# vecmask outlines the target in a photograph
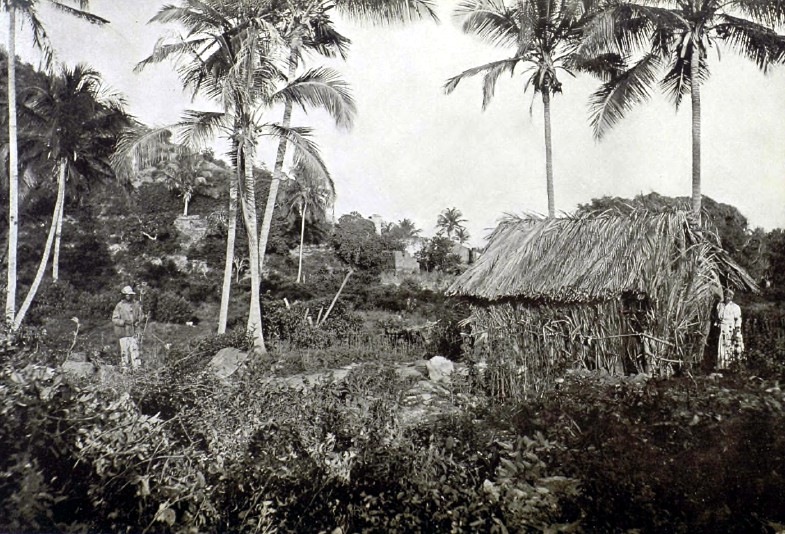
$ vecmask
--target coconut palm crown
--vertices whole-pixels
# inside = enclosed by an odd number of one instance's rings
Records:
[[[692,111],[692,209],[694,218],[699,219],[701,208],[701,112],[700,87],[709,77],[709,49],[715,48],[719,59],[721,48],[733,51],[755,63],[765,74],[773,64],[785,62],[785,37],[771,29],[785,23],[785,3],[780,0],[670,0],[642,3],[613,1],[600,12],[587,32],[582,51],[588,54],[600,52],[619,54],[629,62],[600,87],[591,99],[591,122],[595,137],[601,138],[635,105],[648,100],[652,88],[659,86],[678,108],[685,95],[690,94]]]
[[[436,224],[439,234],[446,233],[448,238],[452,238],[453,234],[463,227],[463,223],[466,222],[461,211],[454,207],[452,208],[447,208],[438,215]]]
[[[531,86],[535,94],[541,93],[544,109],[546,164],[546,179],[549,217],[555,217],[550,108],[551,96],[562,92],[561,74],[573,75],[580,70],[605,78],[620,62],[616,54],[599,54],[589,57],[579,52],[579,47],[584,29],[595,10],[595,0],[519,0],[515,6],[507,6],[502,0],[463,0],[454,13],[462,20],[462,28],[465,33],[472,34],[493,45],[511,49],[513,56],[466,70],[446,82],[445,90],[449,95],[465,78],[483,75],[483,110],[487,107],[494,95],[498,78],[505,73],[514,74],[518,67],[526,77],[524,92]]]

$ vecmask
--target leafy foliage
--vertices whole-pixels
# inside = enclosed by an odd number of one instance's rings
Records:
[[[360,269],[378,273],[389,260],[386,250],[373,222],[365,218],[357,211],[340,217],[336,226],[332,239],[332,243],[338,257],[348,264]]]
[[[453,252],[456,243],[449,238],[444,236],[435,236],[435,237],[425,240],[420,250],[415,253],[415,257],[420,264],[421,268],[428,272],[437,271],[449,274],[459,274],[461,265],[460,257]]]
[[[307,304],[298,303],[288,306],[278,302],[266,303],[264,309],[265,321],[264,325],[266,338],[272,342],[285,342],[299,348],[324,348],[344,341],[359,331],[362,322],[358,315],[349,311],[343,303],[338,302],[331,312],[328,320],[319,325],[316,321],[323,316],[329,305],[329,300],[315,300]]]
[[[572,371],[537,399],[502,405],[475,399],[471,405],[454,400],[462,411],[425,420],[406,417],[410,380],[381,362],[355,366],[340,383],[327,379],[302,391],[269,379],[269,360],[252,358],[230,384],[201,371],[207,359],[219,349],[231,345],[247,351],[251,342],[242,330],[170,352],[168,365],[160,374],[134,377],[124,390],[71,379],[48,367],[6,362],[0,375],[0,445],[6,453],[0,459],[0,529],[12,531],[119,531],[145,524],[155,531],[184,532],[195,527],[204,532],[251,531],[406,531],[503,532],[511,529],[597,531],[636,529],[643,531],[767,531],[784,521],[781,465],[785,459],[785,442],[779,429],[785,421],[785,399],[780,388],[785,345],[767,344],[748,360],[758,374],[753,377],[741,370],[723,377],[682,377],[660,380]],[[766,321],[759,338],[783,339],[779,318],[747,315],[752,325]]]
[[[150,291],[146,297],[145,306],[145,311],[149,313],[151,317],[160,322],[184,324],[187,321],[193,321],[194,313],[193,307],[188,300],[177,294],[167,291],[162,292],[154,291]]]

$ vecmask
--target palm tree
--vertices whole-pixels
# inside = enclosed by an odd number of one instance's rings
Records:
[[[81,63],[73,68],[63,67],[57,75],[47,77],[42,87],[28,88],[29,96],[21,109],[26,119],[21,146],[25,163],[37,167],[44,174],[50,174],[55,167],[64,167],[66,171],[58,173],[58,192],[66,189],[66,181],[71,180],[80,190],[89,189],[89,182],[99,179],[108,179],[113,177],[110,159],[121,131],[131,123],[125,111],[123,98],[104,89],[100,73]],[[52,276],[55,281],[59,279],[59,256],[63,219],[65,208],[61,205],[56,223]],[[67,194],[61,195],[64,203]]]
[[[455,230],[454,240],[463,245],[470,239],[470,235],[468,231],[464,227],[460,227]]]
[[[234,125],[235,133],[231,135],[237,142],[247,133],[259,126],[255,118],[248,123],[256,107],[291,101],[306,106],[324,107],[340,122],[354,114],[353,104],[344,84],[331,69],[318,69],[310,71],[281,88],[276,87],[282,76],[275,64],[275,51],[280,43],[277,33],[272,32],[271,20],[277,20],[278,13],[270,10],[268,4],[211,0],[185,0],[182,7],[166,6],[151,21],[164,22],[178,22],[192,28],[188,38],[179,38],[172,42],[164,40],[157,43],[152,55],[141,63],[139,67],[171,57],[178,59],[184,57],[190,60],[180,66],[180,74],[186,86],[222,102],[227,111],[231,110],[237,121]],[[326,171],[315,147],[308,139],[311,130],[290,128],[288,124],[278,125],[266,124],[267,134],[275,134],[297,144],[296,161],[309,166],[313,172]],[[219,329],[219,333],[225,330],[228,301],[228,287],[231,281],[233,245],[227,242],[227,254]],[[237,144],[233,150],[235,162],[253,161],[255,144],[246,146],[246,157],[241,157]],[[261,264],[257,257],[256,265],[251,268],[252,275]],[[245,220],[255,226],[256,211],[254,207],[253,220]],[[239,173],[247,175],[252,167],[248,167]],[[250,55],[256,54],[256,62],[249,62]],[[249,243],[258,243],[258,233]],[[256,64],[250,71],[243,66]],[[266,31],[264,40],[258,37]]]
[[[701,112],[700,87],[709,78],[708,49],[721,44],[752,61],[765,73],[772,64],[785,62],[785,37],[776,33],[772,28],[785,23],[785,2],[758,0],[677,0],[642,4],[627,2],[613,3],[598,16],[585,42],[584,49],[588,52],[604,51],[626,56],[636,52],[641,54],[632,65],[618,72],[593,95],[591,120],[595,137],[600,138],[621,119],[631,107],[648,99],[651,87],[658,85],[671,99],[677,108],[686,94],[690,93],[692,112],[692,214],[696,221],[700,221],[701,205]]]
[[[30,96],[23,106],[26,127],[22,131],[20,147],[25,163],[41,174],[57,174],[57,198],[47,241],[34,281],[14,320],[14,328],[20,327],[41,282],[53,245],[54,251],[52,278],[56,281],[59,277],[59,254],[65,206],[66,186],[69,179],[73,182],[81,181],[84,188],[89,180],[113,177],[109,158],[113,152],[118,135],[129,123],[122,99],[105,91],[99,73],[84,64],[71,68],[63,68],[58,75],[49,77],[43,87],[29,88]]]
[[[294,177],[293,186],[289,193],[289,205],[298,211],[301,221],[301,233],[299,253],[298,271],[296,283],[300,283],[302,279],[303,250],[306,220],[308,215],[322,219],[326,218],[327,209],[334,201],[336,195],[334,181],[328,176],[311,174],[299,165],[292,172]],[[311,210],[309,214],[308,210],[309,206]]]
[[[226,332],[234,255],[238,207],[239,187],[245,175],[245,162],[250,161],[251,169],[253,159],[247,160],[242,153],[241,142],[243,138],[241,118],[249,115],[250,109],[242,109],[243,104],[252,105],[256,97],[253,91],[269,91],[267,85],[277,74],[271,62],[260,56],[248,46],[256,39],[257,29],[267,27],[266,12],[261,5],[253,6],[248,3],[216,0],[183,0],[179,6],[166,5],[148,22],[173,23],[185,27],[187,34],[171,39],[162,39],[157,42],[151,55],[136,66],[138,72],[148,65],[170,59],[175,60],[184,87],[191,90],[194,97],[201,92],[220,103],[224,110],[223,117],[234,121],[226,134],[232,143],[231,155],[236,171],[228,183],[229,197],[226,253],[217,333]],[[147,143],[134,142],[130,145],[137,149]],[[244,73],[240,72],[243,66],[253,66]],[[256,313],[251,312],[248,318],[256,318]],[[249,61],[249,54],[254,55],[255,61]],[[260,337],[257,345],[264,345]],[[154,140],[156,132],[149,136]]]
[[[156,169],[156,173],[164,178],[164,182],[170,190],[178,192],[182,196],[184,203],[183,216],[187,216],[190,201],[198,186],[206,184],[207,180],[212,176],[212,172],[207,168],[208,165],[202,154],[184,151],[178,151]]]
[[[494,95],[497,80],[506,71],[512,75],[519,66],[523,67],[522,72],[527,75],[524,92],[531,86],[535,94],[541,94],[543,104],[546,166],[546,181],[549,218],[555,217],[555,205],[553,181],[553,165],[550,110],[552,96],[562,92],[562,83],[559,78],[559,70],[571,74],[580,71],[601,75],[614,63],[612,56],[603,56],[589,59],[577,51],[584,27],[589,20],[594,9],[594,0],[518,0],[515,7],[507,7],[502,0],[463,0],[456,10],[456,15],[463,18],[462,28],[465,33],[473,34],[492,45],[506,47],[513,51],[512,57],[496,61],[467,70],[449,79],[445,85],[445,92],[451,94],[462,80],[478,75],[483,75],[483,110],[488,106]]]
[[[271,6],[278,16],[276,25],[289,51],[288,58],[288,80],[294,80],[298,65],[303,59],[303,52],[314,52],[330,57],[339,55],[345,59],[349,40],[337,32],[330,17],[330,10],[335,8],[351,18],[373,23],[408,22],[429,16],[436,21],[436,17],[432,3],[428,0],[288,0],[284,2],[276,2]],[[282,139],[278,146],[271,184],[264,213],[260,234],[260,269],[262,268],[287,149],[286,141]],[[284,105],[282,126],[289,127],[291,123],[292,110],[294,101]],[[344,117],[336,117],[337,124],[341,127],[350,127],[354,112],[352,108],[352,114]]]
[[[452,234],[462,227],[463,229],[462,223],[466,222],[461,211],[454,207],[445,209],[438,217],[436,226],[439,228],[439,234],[446,233],[448,238],[452,238]]]
[[[415,223],[407,218],[404,218],[397,223],[397,228],[399,232],[403,239],[411,239],[419,236],[421,230],[416,227]]]
[[[290,99],[301,104],[322,106],[336,116],[346,115],[348,105],[343,83],[328,69],[313,71],[278,89],[276,85],[282,77],[275,64],[275,51],[278,39],[267,18],[266,5],[230,0],[185,0],[182,7],[166,6],[152,20],[160,22],[179,22],[192,29],[186,38],[179,38],[173,42],[159,41],[150,57],[140,63],[139,67],[168,58],[189,60],[180,64],[179,69],[184,85],[219,101],[225,112],[187,112],[183,121],[177,127],[182,133],[181,138],[190,146],[197,146],[217,134],[227,136],[232,142],[232,157],[236,165],[243,218],[248,236],[251,283],[251,299],[248,330],[253,333],[257,349],[264,351],[259,295],[260,280],[257,217],[253,168],[256,145],[261,136],[284,137],[295,146],[295,162],[308,168],[310,172],[328,174],[316,147],[309,139],[310,130],[302,128],[289,128],[261,121],[263,108],[273,102],[285,102]],[[228,308],[228,286],[231,282],[234,246],[228,242],[222,308]],[[219,319],[219,331],[225,328],[225,313]],[[233,196],[230,187],[230,204]]]
[[[42,52],[45,65],[50,67],[53,56],[53,51],[46,32],[38,17],[36,8],[41,4],[47,4],[60,11],[95,24],[103,24],[109,21],[85,11],[89,4],[88,0],[0,0],[0,7],[8,13],[8,51],[7,74],[9,145],[9,232],[8,239],[6,300],[5,313],[6,321],[10,324],[14,323],[16,312],[17,263],[18,223],[18,165],[16,79],[16,20],[18,16],[31,27],[33,34],[33,42]],[[72,7],[66,4],[76,4],[78,8]]]
[[[236,170],[229,184],[227,242],[218,330],[222,334],[226,329],[232,275],[240,185],[248,173],[255,190],[253,175],[253,140],[248,134],[253,130],[249,121],[258,93],[269,91],[268,84],[278,75],[271,61],[263,54],[258,54],[256,48],[260,44],[259,33],[269,37],[268,24],[264,17],[268,13],[261,5],[229,0],[183,0],[179,6],[166,5],[149,21],[182,25],[187,29],[186,36],[158,40],[151,55],[137,65],[137,69],[168,59],[174,59],[184,87],[191,90],[194,97],[201,92],[220,103],[225,111],[212,116],[203,115],[195,120],[212,122],[209,131],[214,134],[216,128],[223,128],[223,132],[232,142],[231,156]],[[249,320],[256,335],[256,346],[263,350],[264,344],[261,334],[261,315],[259,310],[257,290],[252,289]],[[256,222],[255,205],[252,214],[246,209],[243,213],[253,218],[249,223]],[[138,150],[140,143],[133,142],[131,146]],[[257,243],[255,235],[248,244]],[[251,255],[259,253],[251,250]]]

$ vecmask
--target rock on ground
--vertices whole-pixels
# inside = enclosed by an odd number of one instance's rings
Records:
[[[223,379],[227,378],[236,372],[239,367],[248,359],[248,353],[244,352],[232,347],[228,347],[221,350],[213,357],[208,366],[214,373],[218,377]]]
[[[81,378],[91,377],[95,374],[96,370],[95,366],[91,362],[67,361],[62,364],[62,370],[70,375]]]
[[[430,380],[434,382],[447,382],[450,380],[450,376],[454,370],[454,366],[453,362],[441,356],[435,356],[428,360],[426,364]]]

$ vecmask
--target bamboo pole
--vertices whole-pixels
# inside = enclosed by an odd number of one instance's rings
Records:
[[[349,278],[353,274],[353,270],[354,269],[350,268],[345,277],[342,283],[333,299],[324,316],[321,322],[317,326],[322,324],[326,321],[330,314],[339,297],[345,286]]]

